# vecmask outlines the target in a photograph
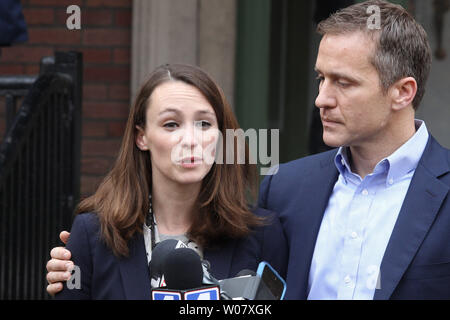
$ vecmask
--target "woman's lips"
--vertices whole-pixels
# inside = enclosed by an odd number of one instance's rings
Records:
[[[183,158],[181,161],[181,166],[184,168],[193,168],[199,165],[203,162],[202,158],[196,157],[186,157],[188,158]]]

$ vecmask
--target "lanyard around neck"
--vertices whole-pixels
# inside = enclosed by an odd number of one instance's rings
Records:
[[[150,193],[149,196],[149,208],[148,213],[146,217],[146,223],[147,227],[149,227],[151,235],[151,251],[152,249],[152,252],[156,245],[155,234],[155,223],[153,211],[152,206],[152,197]]]

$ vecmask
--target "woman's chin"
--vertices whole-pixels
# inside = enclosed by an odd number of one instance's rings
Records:
[[[209,172],[205,172],[205,170],[200,170],[200,168],[187,170],[182,168],[176,175],[176,179],[175,179],[178,183],[183,184],[189,185],[190,184],[196,184],[202,182],[202,181],[207,174]]]

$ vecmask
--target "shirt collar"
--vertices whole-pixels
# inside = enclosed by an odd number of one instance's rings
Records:
[[[348,148],[346,147],[340,147],[337,154],[336,155],[334,161],[335,161],[335,165],[338,170],[340,174],[343,178],[345,183],[347,183],[347,174],[352,172],[349,163],[348,155],[347,152]]]
[[[378,163],[374,170],[374,174],[377,174],[387,172],[386,179],[386,185],[388,186],[393,184],[402,177],[416,169],[425,149],[429,139],[429,134],[425,122],[420,120],[415,120],[416,133],[404,144],[392,154]],[[335,165],[346,184],[348,182],[348,178],[355,175],[352,173],[348,156],[348,147],[341,147],[335,157]]]

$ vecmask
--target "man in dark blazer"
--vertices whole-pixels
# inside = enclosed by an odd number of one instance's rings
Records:
[[[323,35],[316,63],[316,69],[320,83],[316,106],[320,109],[324,143],[337,149],[281,165],[275,175],[266,177],[261,186],[259,206],[278,212],[289,244],[289,259],[287,275],[287,299],[450,299],[450,151],[439,144],[428,131],[424,122],[415,119],[415,113],[423,96],[431,64],[431,52],[425,32],[404,9],[383,1],[368,1],[345,9],[320,24],[317,31]]]

